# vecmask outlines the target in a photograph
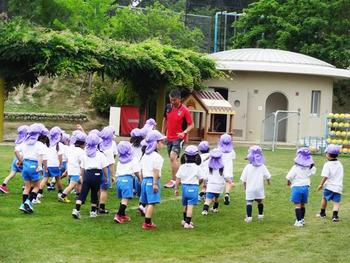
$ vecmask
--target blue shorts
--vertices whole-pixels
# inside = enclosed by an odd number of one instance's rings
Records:
[[[290,201],[296,204],[306,204],[308,203],[309,187],[310,186],[293,186],[291,190],[291,192]]]
[[[15,157],[12,162],[11,167],[11,171],[17,173],[21,173],[23,169],[23,165],[21,166],[19,166],[17,165],[18,159]]]
[[[197,205],[198,203],[198,198],[199,186],[194,184],[183,184],[182,187],[182,204],[183,206],[192,205]]]
[[[105,190],[109,189],[109,187],[110,189],[112,185],[111,182],[111,170],[109,166],[107,167],[108,173],[107,180],[105,180],[104,170],[102,168],[102,172],[103,174],[101,182],[100,189]]]
[[[45,175],[43,176],[48,177],[56,177],[60,176],[60,172],[59,167],[48,167],[48,172],[43,174]]]
[[[136,195],[140,197],[141,195],[141,183],[138,177],[136,176],[134,176],[134,187]]]
[[[67,161],[63,161],[60,167],[59,168],[60,172],[60,176],[62,176],[62,174],[66,171],[67,167]]]
[[[333,200],[331,201],[338,203],[341,201],[341,194],[339,193],[337,193],[327,189],[324,189],[323,196],[327,201]]]
[[[69,178],[71,182],[78,182],[79,184],[80,176],[78,175],[69,175]]]
[[[145,179],[144,177],[141,186],[141,202],[145,204],[153,204],[160,203],[160,189],[161,191],[160,184],[160,180],[158,180],[158,191],[157,193],[153,192],[153,177],[146,177]]]
[[[40,172],[37,172],[36,170],[38,166],[38,161],[24,159],[23,164],[22,179],[25,181],[30,181],[35,182],[40,180]]]
[[[117,178],[116,185],[116,189],[118,198],[127,199],[129,199],[133,198],[133,176],[131,175],[125,175],[123,176],[118,176]]]
[[[216,193],[206,192],[206,199],[210,199],[219,198],[220,194],[218,193]]]

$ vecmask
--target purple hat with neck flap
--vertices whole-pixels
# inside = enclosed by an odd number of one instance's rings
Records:
[[[263,165],[265,161],[264,154],[263,156],[262,148],[256,145],[255,146],[251,146],[248,151],[248,154],[246,158],[252,165],[257,167]]]
[[[38,139],[41,133],[44,126],[43,125],[38,123],[35,123],[31,125],[30,124],[27,135],[24,142],[29,145],[33,145]]]
[[[329,154],[339,155],[340,151],[342,147],[343,146],[333,144],[329,144],[326,149],[325,152]]]
[[[61,139],[62,134],[62,130],[57,126],[53,127],[50,131],[49,136],[50,142],[50,146],[55,146]]]
[[[194,156],[198,154],[198,147],[194,145],[190,145],[188,146],[187,146],[185,150],[185,154],[189,156]]]
[[[208,141],[201,141],[198,146],[198,148],[201,152],[205,152],[209,151],[209,145]]]
[[[299,149],[298,148],[295,159],[294,160],[295,164],[305,167],[310,167],[310,165],[314,163],[313,159],[311,155],[311,153],[309,149],[305,147],[303,147]]]
[[[218,170],[224,167],[224,165],[222,159],[222,153],[219,149],[215,148],[210,153],[209,164],[208,164],[210,169],[211,168],[215,170]]]
[[[219,147],[222,152],[225,153],[231,152],[233,149],[233,145],[231,136],[229,134],[225,133],[226,134],[221,135],[219,142]]]
[[[80,130],[75,130],[72,134],[71,138],[70,140],[71,144],[75,144],[77,141],[86,142],[87,135],[83,132]]]
[[[122,141],[117,145],[117,149],[119,158],[119,162],[123,164],[128,163],[133,160],[133,153],[132,146],[129,142],[125,141]]]
[[[97,134],[98,133],[91,133],[87,136],[86,141],[86,150],[85,150],[88,157],[94,157],[96,156],[96,152],[99,144],[100,144],[102,140]]]
[[[108,126],[104,128],[98,133],[98,134],[102,141],[100,144],[100,148],[103,152],[104,151],[108,149],[112,146],[113,137],[115,132],[113,127],[112,126]]]
[[[130,136],[133,137],[143,137],[141,134],[141,130],[139,128],[135,128],[130,132]]]
[[[153,130],[148,133],[146,138],[145,139],[147,145],[146,146],[145,154],[149,154],[156,150],[157,142],[165,139],[167,137],[163,135],[158,131],[156,130]]]
[[[17,128],[17,136],[15,142],[15,144],[19,144],[23,142],[25,139],[27,135],[28,129],[29,131],[29,126],[25,125],[22,125]]]

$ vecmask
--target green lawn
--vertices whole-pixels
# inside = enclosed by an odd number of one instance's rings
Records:
[[[10,184],[10,195],[0,195],[0,262],[189,262],[280,262],[285,259],[294,262],[349,262],[348,245],[350,241],[350,202],[348,197],[350,180],[347,176],[350,169],[349,157],[341,157],[345,170],[344,191],[339,223],[333,223],[330,219],[331,211],[329,206],[327,219],[318,219],[314,216],[319,210],[321,192],[314,191],[320,180],[320,174],[324,160],[323,156],[314,156],[318,170],[317,174],[312,180],[309,203],[306,209],[306,226],[302,228],[294,228],[294,209],[289,200],[290,189],[286,185],[285,175],[293,163],[294,150],[279,150],[273,153],[266,151],[266,163],[273,177],[271,186],[266,187],[265,220],[261,222],[256,221],[257,209],[255,205],[253,211],[254,221],[248,225],[243,221],[245,214],[245,204],[243,187],[239,180],[240,173],[246,163],[244,159],[247,148],[237,148],[237,161],[234,165],[236,186],[231,194],[233,201],[229,206],[220,205],[218,214],[211,214],[206,217],[200,215],[202,204],[195,209],[193,220],[196,228],[192,230],[184,230],[180,225],[182,214],[180,200],[175,198],[172,190],[162,189],[162,203],[156,207],[154,221],[159,227],[153,231],[142,231],[141,226],[143,220],[135,211],[136,200],[128,207],[128,213],[132,218],[132,222],[119,225],[113,222],[113,214],[92,219],[88,217],[88,205],[82,206],[82,220],[74,220],[71,216],[72,204],[57,203],[56,193],[45,193],[44,203],[35,206],[35,212],[32,216],[21,213],[18,209],[21,199],[21,179],[19,175]],[[12,155],[12,148],[0,146],[0,166],[1,182],[8,173]],[[113,189],[110,194],[108,208],[114,210],[119,205]],[[162,179],[163,184],[169,178],[169,162],[166,157]]]

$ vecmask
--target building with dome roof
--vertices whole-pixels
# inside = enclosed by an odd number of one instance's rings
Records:
[[[272,49],[253,49],[239,49],[220,52],[208,55],[215,60],[218,69],[225,71],[227,78],[213,79],[205,82],[209,89],[218,92],[231,103],[235,112],[233,136],[235,140],[257,141],[271,139],[271,130],[265,120],[265,127],[261,126],[264,120],[269,118],[270,114],[278,110],[300,112],[300,132],[298,136],[298,118],[288,118],[280,123],[277,136],[278,141],[282,142],[295,143],[296,138],[310,136],[324,136],[325,116],[332,111],[333,84],[336,79],[350,79],[350,70],[339,69],[332,65],[312,57],[297,53]],[[217,116],[224,125],[229,122],[227,116]]]

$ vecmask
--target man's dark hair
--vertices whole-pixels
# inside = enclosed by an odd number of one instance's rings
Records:
[[[174,98],[181,98],[181,92],[178,90],[171,90],[169,94],[169,97]]]

